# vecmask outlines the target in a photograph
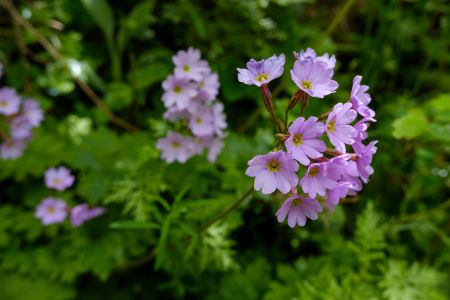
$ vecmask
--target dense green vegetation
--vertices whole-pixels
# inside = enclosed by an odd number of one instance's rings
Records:
[[[36,98],[45,111],[45,120],[35,132],[23,155],[16,160],[0,160],[0,299],[269,299],[433,299],[450,299],[450,176],[450,6],[447,0],[387,0],[373,1],[256,0],[154,1],[58,0],[24,1],[0,0],[0,62],[4,65],[0,86],[13,86],[22,96]],[[273,127],[257,89],[237,82],[236,67],[243,67],[250,58],[258,59],[285,52],[287,59],[284,76],[270,84],[278,108],[285,106],[296,89],[288,73],[295,59],[289,53],[309,47],[336,55],[338,61],[334,78],[340,85],[338,92],[320,101],[310,101],[306,115],[321,115],[338,101],[347,101],[354,74],[362,74],[372,96],[371,106],[377,113],[377,123],[370,128],[370,137],[379,141],[373,164],[375,172],[361,193],[345,200],[333,213],[324,212],[318,220],[293,229],[276,221],[275,212],[285,198],[282,194],[264,195],[256,191],[242,201],[254,180],[244,175],[248,160],[257,154],[269,151],[273,145]],[[228,126],[224,149],[215,164],[209,163],[204,155],[195,157],[184,164],[165,164],[154,144],[169,129],[164,120],[161,83],[173,70],[172,55],[191,46],[199,49],[214,71],[218,72],[221,85],[219,100],[224,103]],[[83,202],[108,209],[104,215],[75,229],[68,222],[45,227],[33,214],[40,201],[53,193],[44,186],[43,175],[49,166],[67,165],[76,175],[76,186],[58,194],[72,205]]]

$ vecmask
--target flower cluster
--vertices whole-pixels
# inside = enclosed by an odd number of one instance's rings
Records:
[[[375,112],[368,107],[371,100],[367,86],[361,84],[362,76],[355,76],[348,101],[344,103],[338,103],[328,112],[319,117],[312,116],[306,117],[300,116],[291,123],[288,123],[288,113],[300,102],[302,114],[308,102],[309,97],[320,98],[335,92],[339,84],[332,79],[336,62],[335,56],[323,55],[319,57],[313,49],[309,48],[294,54],[295,61],[290,73],[292,79],[299,89],[292,98],[286,109],[286,116],[283,122],[275,116],[270,92],[267,85],[270,81],[282,75],[285,62],[285,55],[275,56],[260,61],[250,60],[247,64],[247,69],[238,69],[238,81],[250,85],[255,85],[261,88],[266,107],[273,117],[278,129],[278,146],[275,150],[264,155],[257,155],[249,161],[246,175],[255,178],[254,189],[269,194],[277,190],[284,194],[291,193],[276,214],[278,221],[282,222],[287,218],[289,227],[305,225],[307,219],[316,220],[324,204],[331,212],[342,198],[356,195],[368,181],[370,176],[374,171],[371,165],[373,156],[376,152],[376,141],[365,142],[368,137],[367,130],[371,122],[375,122]],[[297,173],[301,164],[305,169],[303,177],[299,178]],[[299,187],[303,193],[298,193]]]
[[[40,219],[44,225],[48,225],[56,223],[62,223],[70,214],[70,219],[72,226],[77,227],[89,220],[98,217],[104,213],[105,209],[101,207],[91,207],[87,204],[83,203],[70,208],[63,199],[54,197],[48,197],[43,199],[37,207],[35,213],[36,218]],[[45,172],[44,177],[45,184],[48,188],[59,191],[63,191],[69,188],[74,184],[75,178],[71,173],[70,170],[62,166],[57,168],[50,168]]]
[[[39,126],[44,118],[44,114],[37,101],[27,98],[22,101],[15,89],[8,87],[0,87],[0,113],[3,117],[3,121],[9,130],[8,133],[0,129],[0,133],[3,140],[2,144],[0,146],[0,159],[15,159],[21,156],[26,146],[26,143],[32,138],[32,129]],[[0,78],[2,74],[2,67],[0,64]]]
[[[216,100],[219,90],[219,84],[218,75],[211,71],[207,62],[201,59],[200,50],[190,48],[185,51],[181,50],[172,58],[175,68],[174,72],[162,84],[164,92],[162,98],[167,111],[163,114],[165,119],[176,124],[177,131],[169,131],[166,137],[159,139],[156,146],[162,153],[162,159],[169,163],[176,161],[183,163],[194,155],[202,153],[206,148],[208,161],[214,162],[223,147],[224,130],[227,126],[223,104]]]

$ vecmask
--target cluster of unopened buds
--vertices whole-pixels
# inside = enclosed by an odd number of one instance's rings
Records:
[[[369,87],[361,84],[362,77],[358,75],[354,77],[348,102],[335,104],[331,111],[320,116],[299,117],[289,124],[288,119],[289,111],[300,104],[302,116],[310,96],[321,99],[337,90],[339,84],[332,79],[336,61],[335,56],[323,55],[318,57],[313,49],[309,48],[298,53],[294,52],[295,62],[290,74],[298,89],[286,108],[284,122],[275,115],[273,100],[268,86],[269,82],[281,76],[284,70],[285,58],[283,54],[259,61],[249,60],[246,69],[238,69],[238,80],[243,83],[260,87],[266,109],[268,110],[277,128],[277,146],[273,151],[263,155],[257,155],[249,161],[246,176],[255,177],[254,189],[269,195],[277,190],[284,194],[291,194],[276,213],[279,223],[287,219],[289,227],[305,226],[307,219],[316,220],[324,203],[331,212],[342,198],[356,195],[374,172],[371,166],[373,156],[376,152],[376,141],[366,142],[368,125],[375,120],[375,112],[368,107],[372,97],[367,93]],[[299,164],[304,166],[304,176],[299,180]],[[353,152],[346,152],[350,147]]]
[[[44,113],[37,101],[30,99],[26,99],[22,100],[14,88],[7,87],[2,87],[0,90],[0,113],[3,117],[2,123],[0,126],[0,134],[3,141],[0,147],[0,159],[15,159],[21,156],[26,146],[27,142],[31,140],[32,136],[32,129],[39,126],[44,118]],[[0,63],[0,78],[2,75],[2,66]]]
[[[227,126],[223,104],[216,100],[219,89],[219,82],[218,75],[211,70],[207,62],[201,59],[200,50],[190,48],[186,51],[181,50],[172,58],[175,68],[174,73],[170,75],[162,84],[164,92],[162,98],[166,111],[163,117],[174,124],[174,130],[168,132],[167,136],[158,140],[157,148],[162,151],[162,158],[169,163],[176,161],[183,163],[194,155],[201,154],[206,148],[208,161],[214,162],[223,147],[224,130]]]
[[[72,208],[69,207],[63,199],[55,197],[48,197],[43,199],[36,209],[35,214],[36,218],[40,219],[44,225],[48,225],[58,223],[62,223],[70,213],[70,221],[73,227],[77,227],[89,220],[98,217],[104,213],[105,209],[101,207],[91,207],[85,203],[76,205]],[[56,168],[52,167],[45,172],[44,179],[47,188],[61,192],[71,187],[75,181],[75,177],[71,174],[70,170],[63,166]]]

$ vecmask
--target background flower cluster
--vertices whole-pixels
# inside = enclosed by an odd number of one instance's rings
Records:
[[[172,58],[175,68],[174,73],[168,76],[162,84],[164,91],[162,99],[166,108],[164,118],[171,122],[177,122],[177,130],[169,131],[166,137],[159,139],[156,147],[162,151],[162,158],[169,163],[176,161],[183,163],[194,155],[201,154],[206,148],[208,161],[214,162],[223,147],[223,140],[227,124],[223,104],[216,100],[219,90],[219,79],[217,73],[212,72],[207,62],[201,59],[200,50],[190,48],[185,51],[181,50]]]
[[[40,204],[36,207],[35,216],[41,220],[42,224],[47,225],[58,223],[62,223],[70,214],[70,221],[73,227],[77,227],[89,220],[97,217],[101,215],[105,212],[105,209],[101,207],[91,207],[85,203],[79,204],[71,208],[67,204],[62,198],[50,196],[42,200]],[[47,170],[44,175],[44,181],[47,188],[61,192],[71,187],[75,181],[75,177],[71,173],[69,169],[63,166],[58,167],[52,167]]]
[[[2,124],[0,126],[0,134],[2,141],[0,148],[0,159],[16,159],[21,156],[27,144],[32,137],[32,129],[39,126],[44,118],[44,113],[37,101],[29,98],[22,99],[21,97],[14,88],[5,86],[6,87],[0,87],[0,114],[2,117]],[[3,67],[0,63],[0,79],[3,74]]]

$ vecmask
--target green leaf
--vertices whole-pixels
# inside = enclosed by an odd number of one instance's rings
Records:
[[[411,109],[407,114],[402,117],[395,120],[393,124],[393,136],[398,139],[404,138],[407,139],[412,139],[417,137],[421,135],[427,127],[428,123],[427,119],[425,115],[422,110],[418,109]]]
[[[112,8],[110,6],[107,1],[103,0],[81,0],[85,8],[91,16],[92,18],[104,33],[108,40],[112,40],[113,36],[114,28],[114,21]]]
[[[108,91],[105,97],[105,101],[111,109],[117,111],[123,109],[129,105],[133,99],[133,95],[132,90],[129,85],[122,82],[114,82],[109,85]]]
[[[151,222],[129,220],[127,221],[120,221],[114,222],[110,224],[110,228],[115,229],[157,229],[161,227],[158,224]]]

